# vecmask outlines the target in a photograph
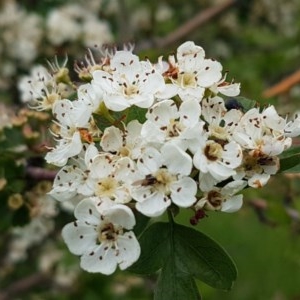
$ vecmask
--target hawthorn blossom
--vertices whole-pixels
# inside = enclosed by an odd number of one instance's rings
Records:
[[[90,179],[90,166],[94,158],[99,154],[97,148],[93,145],[84,144],[81,152],[76,158],[76,156],[72,158],[72,164],[64,166],[57,174],[54,180],[52,190],[48,193],[58,201],[72,200],[76,195],[89,196],[94,195],[94,191],[89,183]]]
[[[219,140],[228,141],[233,139],[232,137],[237,127],[242,116],[242,112],[240,110],[236,109],[227,110],[225,106],[224,100],[220,97],[216,96],[217,97],[203,99],[201,103],[202,109],[202,115],[205,120],[208,124],[207,125],[207,132],[210,138]]]
[[[108,109],[115,111],[121,111],[133,105],[143,108],[148,108],[153,104],[156,99],[156,94],[163,90],[165,86],[164,78],[162,76],[149,61],[139,61],[138,57],[129,51],[123,50],[116,52],[110,61],[110,72],[101,70],[97,70],[92,73],[93,77],[92,84],[97,90],[101,90],[104,102]]]
[[[174,56],[169,56],[169,69],[164,74],[173,82],[171,83],[177,87],[177,92],[183,102],[189,99],[200,101],[204,95],[205,89],[210,87],[219,82],[222,76],[222,65],[217,61],[210,59],[205,59],[205,52],[202,47],[196,45],[190,41],[184,43],[177,48],[177,63]]]
[[[100,198],[105,197],[115,201],[117,203],[126,203],[131,201],[130,187],[135,175],[135,166],[131,159],[127,157],[120,157],[116,155],[112,155],[108,153],[101,153],[95,157],[91,163],[90,168],[90,179],[89,183],[94,192],[94,194]]]
[[[234,141],[229,142],[216,140],[212,139],[201,139],[198,150],[195,153],[193,159],[194,166],[202,172],[202,176],[208,175],[214,178],[216,182],[222,181],[237,173],[236,172],[235,169],[241,164],[242,160],[242,150],[239,144]]]
[[[133,160],[138,158],[141,154],[145,146],[141,134],[142,125],[137,120],[133,120],[127,124],[125,129],[123,131],[118,128],[114,126],[107,127],[104,131],[100,143],[100,145],[103,151],[114,153],[122,157],[128,157]]]
[[[198,102],[191,100],[187,100],[180,104],[179,108],[177,108],[176,103],[172,100],[165,100],[157,103],[149,109],[146,115],[147,121],[143,124],[141,132],[142,137],[148,142],[162,144],[169,142],[175,143],[184,150],[193,146],[201,136],[203,129],[204,122],[200,121],[201,108]]]
[[[300,135],[300,116],[299,112],[296,112],[293,117],[290,121],[286,123],[286,125],[284,129],[285,136],[288,137],[295,137]]]
[[[259,188],[265,185],[269,179],[271,175],[275,174],[279,169],[279,158],[276,156],[280,154],[291,145],[291,139],[285,136],[284,130],[286,126],[285,120],[279,116],[273,106],[270,106],[261,112],[256,108],[252,108],[243,115],[233,134],[233,139],[239,143],[244,149],[244,154],[243,161],[240,167],[236,170],[237,172],[234,176],[235,179],[239,179],[243,178],[248,180],[248,185],[255,188]]]
[[[116,204],[108,199],[102,200],[96,197],[92,197],[82,200],[75,209],[74,214],[77,220],[68,224],[63,228],[62,233],[63,238],[69,249],[73,254],[81,256],[81,260],[80,265],[82,269],[93,273],[98,272],[107,275],[112,274],[116,269],[118,265],[121,270],[126,269],[136,261],[140,255],[140,246],[132,230],[135,224],[135,218],[131,209],[124,205],[120,204]]]
[[[226,96],[233,97],[238,96],[240,93],[240,83],[230,82],[226,82],[226,80],[227,72],[224,77],[221,80],[210,87],[209,88],[209,89],[212,93],[213,96],[215,96],[219,93],[220,93]]]
[[[279,116],[272,106],[265,109],[261,114],[257,108],[253,108],[248,111],[244,114],[240,120],[239,125],[236,129],[233,136],[234,140],[238,142],[243,148],[255,151],[256,153],[261,152],[262,154],[271,156],[278,155],[290,146],[290,139],[284,137],[285,120]]]
[[[174,144],[167,144],[162,147],[161,152],[154,148],[148,148],[143,155],[137,162],[138,172],[137,180],[132,185],[131,195],[136,202],[136,209],[146,216],[153,217],[158,216],[164,213],[167,208],[173,203],[181,207],[188,207],[195,203],[197,187],[196,183],[189,175],[192,168],[192,160],[190,156]]]
[[[265,155],[261,153],[255,153],[255,151],[244,151],[243,156],[243,160],[240,166],[236,170],[236,174],[232,176],[235,179],[242,179],[247,180],[249,186],[255,188],[259,188],[263,187],[267,183],[271,176],[277,173],[279,169],[279,158],[276,156],[271,156]]]
[[[207,210],[218,210],[229,213],[234,212],[240,209],[243,203],[243,198],[242,194],[236,195],[235,194],[244,188],[248,184],[242,180],[237,180],[231,182],[227,184],[222,188],[216,187],[212,188],[211,190],[205,191],[203,196],[195,205],[196,210],[203,208]]]
[[[47,162],[59,166],[64,166],[67,162],[69,158],[78,154],[81,152],[83,144],[81,138],[81,128],[85,128],[88,127],[88,118],[86,117],[80,119],[80,115],[85,112],[77,109],[76,108],[76,103],[66,99],[58,101],[54,104],[53,109],[53,114],[56,119],[55,123],[59,126],[59,130],[57,133],[53,133],[58,141],[57,146],[52,148],[50,152],[48,152],[45,158]]]

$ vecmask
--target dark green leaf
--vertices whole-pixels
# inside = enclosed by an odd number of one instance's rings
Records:
[[[233,283],[237,277],[237,271],[235,265],[232,260],[222,247],[210,238],[202,233],[191,228],[175,224],[173,234],[173,242],[174,252],[177,267],[181,269],[184,272],[188,273],[213,287],[227,290],[231,289]]]
[[[257,106],[257,101],[245,98],[246,97],[239,96],[234,98],[242,105],[244,111],[246,112],[251,109]]]
[[[133,120],[137,120],[141,123],[144,123],[146,120],[146,116],[147,109],[140,108],[136,106],[131,106],[126,115],[126,124]]]
[[[97,126],[100,130],[104,131],[105,129],[106,128],[110,126],[115,126],[119,128],[121,128],[123,127],[122,123],[125,119],[126,118],[126,114],[123,110],[122,112],[115,112],[108,114],[104,115],[100,114],[93,114],[94,119]],[[109,119],[108,117],[109,115]]]
[[[299,172],[300,168],[300,154],[297,154],[292,156],[280,159],[280,167],[279,172],[286,172],[284,171],[293,172]]]
[[[194,280],[192,276],[178,269],[174,261],[174,256],[170,256],[165,263],[163,268],[159,276],[157,284],[155,291],[154,300],[167,300],[165,299],[180,300],[184,299],[193,300],[200,300],[201,298],[198,290]]]
[[[150,274],[162,268],[162,276],[167,276],[169,279],[172,274],[168,274],[168,270],[173,268],[173,272],[178,277],[182,277],[185,273],[185,280],[191,285],[188,278],[196,277],[211,286],[216,288],[228,290],[231,289],[233,283],[237,277],[237,270],[232,260],[221,246],[207,236],[191,228],[172,223],[154,223],[143,233],[139,241],[142,249],[140,259],[129,270],[141,274]],[[159,279],[164,282],[164,278]],[[172,268],[169,264],[173,264]]]
[[[291,147],[283,152],[280,156],[279,155],[280,159],[285,158],[299,154],[300,154],[300,147],[294,147],[296,146],[292,147]]]
[[[144,231],[150,220],[150,218],[142,214],[137,211],[134,211],[136,222],[136,224],[134,228],[134,232],[136,236],[138,236]]]
[[[169,228],[167,223],[162,223],[158,222],[153,224],[146,229],[142,235],[139,240],[141,247],[141,254],[139,259],[134,265],[129,268],[129,271],[140,274],[151,274],[157,271],[162,267],[165,260],[170,253],[169,245],[170,247],[169,236]]]

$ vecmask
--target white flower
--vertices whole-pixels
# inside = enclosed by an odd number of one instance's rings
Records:
[[[55,134],[58,140],[58,145],[49,152],[47,154],[45,158],[47,162],[58,166],[62,166],[66,164],[69,158],[76,155],[80,153],[82,149],[82,143],[81,138],[80,129],[88,127],[87,118],[80,118],[81,111],[76,107],[76,102],[64,99],[66,100],[61,100],[55,103],[53,107],[53,113],[54,117],[58,120],[59,132]]]
[[[245,113],[243,117],[240,120],[238,125],[235,129],[233,136],[234,140],[238,142],[243,148],[251,150],[255,150],[257,156],[261,153],[263,155],[274,156],[278,155],[284,151],[290,144],[289,139],[286,139],[284,135],[285,121],[283,118],[279,117],[273,106],[270,106],[261,113],[259,111],[257,108],[253,108]]]
[[[18,87],[21,94],[21,98],[23,102],[28,102],[37,98],[39,98],[44,94],[43,90],[48,86],[52,84],[53,80],[53,78],[46,68],[40,65],[36,65],[30,70],[30,75],[21,77],[21,78],[18,83]],[[49,107],[52,108],[52,106]]]
[[[141,134],[146,141],[150,143],[154,143],[163,144],[167,142],[171,142],[174,143],[184,150],[192,148],[201,138],[204,122],[199,120],[201,112],[201,108],[198,102],[191,100],[187,100],[181,103],[178,109],[173,100],[165,100],[157,103],[150,108],[146,115],[147,121],[143,124]]]
[[[196,210],[203,208],[207,210],[218,210],[229,213],[234,212],[240,209],[243,203],[243,195],[234,195],[238,192],[244,188],[247,184],[246,182],[241,180],[236,180],[238,181],[233,181],[221,188],[216,187],[204,193],[203,197],[198,201],[195,205]]]
[[[31,108],[39,111],[48,110],[52,110],[54,104],[64,96],[68,96],[70,93],[70,88],[66,84],[62,83],[57,83],[55,77],[50,74],[48,70],[44,67],[40,65],[35,65],[31,70],[30,75],[24,76],[19,80],[18,84],[18,88],[21,94],[22,101],[28,103]]]
[[[94,190],[94,194],[100,198],[106,197],[118,203],[126,203],[131,201],[130,189],[131,183],[134,179],[135,173],[135,166],[133,162],[130,158],[126,157],[120,157],[116,155],[112,155],[108,153],[103,153],[95,157],[92,162],[90,168],[91,173],[90,174],[91,179],[90,184]]]
[[[221,80],[210,87],[209,90],[212,91],[213,95],[217,95],[219,93],[229,97],[234,97],[239,95],[240,93],[240,83],[236,83],[232,82],[231,83],[224,81],[226,80],[227,72],[224,77]]]
[[[190,174],[192,167],[192,161],[190,156],[174,144],[167,144],[161,148],[161,152],[160,152],[154,148],[147,148],[144,154],[137,162],[139,175],[137,177],[137,181],[132,184],[131,196],[137,201],[136,208],[143,214],[150,217],[158,216],[164,213],[168,206],[170,206],[172,202],[181,207],[189,207],[195,202],[196,198],[197,185],[193,179],[187,176]]]
[[[228,178],[236,173],[235,169],[241,164],[242,158],[242,151],[240,146],[234,141],[227,142],[210,139],[202,139],[198,149],[195,154],[193,160],[194,166],[202,172],[202,176],[205,176],[205,174],[209,174],[218,182],[219,182]]]
[[[226,141],[232,140],[232,136],[237,127],[242,116],[242,112],[240,110],[234,109],[227,111],[223,99],[217,96],[216,97],[203,99],[201,103],[202,109],[202,115],[205,120],[208,124],[207,125],[207,131],[210,137],[216,139]]]
[[[276,156],[271,156],[265,155],[254,150],[250,151],[244,151],[243,156],[243,160],[241,166],[236,169],[236,174],[232,176],[235,179],[243,179],[248,181],[248,185],[255,188],[261,188],[267,183],[270,178],[270,176],[276,174],[279,169],[279,158]]]
[[[285,136],[290,137],[295,137],[300,135],[300,116],[299,112],[296,112],[293,117],[293,119],[289,121],[286,125],[284,130],[285,134]]]
[[[83,41],[85,46],[88,47],[93,47],[96,45],[100,45],[108,43],[110,43],[113,41],[113,37],[110,29],[107,23],[98,19],[99,18],[91,18],[86,20],[83,24],[82,31]]]
[[[81,268],[89,272],[95,273],[97,272],[108,275],[113,273],[118,265],[122,271],[131,265],[139,258],[140,252],[140,247],[135,235],[131,230],[135,224],[135,218],[133,213],[127,206],[119,204],[115,204],[107,199],[104,202],[96,198],[87,198],[78,204],[74,213],[77,220],[72,223],[67,224],[62,231],[62,235],[69,249],[73,254],[81,256]]]
[[[72,158],[72,163],[74,164],[64,166],[57,174],[54,180],[53,187],[49,194],[57,200],[61,201],[70,200],[78,194],[86,196],[90,196],[94,195],[94,191],[90,183],[90,166],[93,160],[98,154],[98,150],[94,145],[90,145],[84,144],[82,152],[78,156],[78,158]]]
[[[114,126],[107,127],[104,131],[101,140],[100,144],[103,150],[104,151],[114,153],[122,157],[128,157],[132,159],[136,159],[140,156],[142,152],[144,147],[143,138],[141,135],[141,131],[142,125],[137,120],[133,120],[127,124],[125,129],[122,131],[118,128]]]
[[[133,105],[144,108],[150,107],[154,102],[156,98],[156,94],[164,89],[165,83],[162,75],[158,73],[149,61],[139,61],[139,57],[128,51],[122,50],[124,51],[117,51],[111,59],[110,63],[111,73],[100,70],[93,71],[93,79],[92,84],[102,91],[103,100],[108,108],[114,111],[121,111]]]
[[[65,42],[70,41],[75,41],[80,36],[81,30],[81,26],[79,20],[82,19],[82,13],[83,8],[77,5],[71,5],[66,5],[57,9],[51,10],[47,16],[46,22],[47,32],[47,37],[53,45],[59,45]]]
[[[202,47],[195,45],[192,41],[187,41],[177,48],[177,64],[173,55],[169,57],[169,70],[165,73],[171,80],[173,84],[177,86],[178,90],[178,94],[183,101],[190,99],[200,101],[204,95],[205,89],[210,87],[219,82],[222,76],[222,66],[219,62],[209,59],[205,59],[205,53]]]

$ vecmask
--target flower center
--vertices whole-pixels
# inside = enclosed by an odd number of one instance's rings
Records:
[[[219,192],[215,191],[210,191],[207,196],[207,199],[210,204],[215,208],[220,207],[223,201],[222,195]]]
[[[228,136],[228,132],[224,127],[218,126],[213,126],[211,129],[211,135],[216,138],[222,140],[226,140]]]
[[[103,179],[98,182],[98,185],[96,189],[95,194],[100,197],[107,197],[114,198],[116,187],[117,189],[118,183],[116,179],[109,177],[104,179]]]
[[[180,86],[185,88],[189,87],[193,87],[193,88],[197,86],[197,82],[195,74],[191,73],[180,73],[178,76],[177,82],[178,82]]]
[[[206,146],[204,150],[204,153],[208,160],[215,161],[221,158],[223,150],[222,146],[220,144],[213,141],[209,141]]]
[[[46,109],[52,108],[53,104],[58,100],[60,99],[59,95],[56,93],[50,93],[52,94],[45,95],[42,100],[42,106],[45,110]]]
[[[118,236],[123,234],[123,229],[121,226],[117,226],[112,223],[106,223],[101,227],[99,228],[98,237],[98,241],[101,243],[106,241],[111,242],[113,242],[117,240]]]
[[[170,138],[179,136],[181,131],[183,131],[184,127],[180,122],[174,120],[170,120],[170,122],[167,128],[167,134]]]
[[[129,148],[125,146],[121,147],[121,148],[119,152],[120,156],[125,157],[130,157],[130,154],[131,152]]]
[[[133,95],[135,95],[139,93],[139,90],[137,86],[135,85],[123,83],[123,91],[125,96],[129,97]]]

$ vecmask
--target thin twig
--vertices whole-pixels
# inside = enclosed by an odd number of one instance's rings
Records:
[[[39,167],[28,166],[26,169],[26,172],[27,176],[33,179],[38,180],[54,180],[55,176],[56,176],[57,172],[56,170],[49,170]]]
[[[177,42],[188,35],[193,31],[197,29],[201,26],[207,23],[213,19],[219,16],[239,2],[236,0],[229,0],[217,6],[208,8],[200,12],[191,19],[175,30],[165,37],[157,37],[150,41],[149,40],[141,42],[137,47],[137,51],[148,49],[153,47],[158,48],[165,48]]]
[[[268,98],[276,96],[289,92],[290,89],[297,84],[299,84],[300,82],[300,70],[297,70],[297,71],[285,78],[278,83],[277,83],[264,91],[263,93],[263,97]]]
[[[50,277],[45,274],[40,272],[35,274],[34,274],[22,279],[18,280],[2,291],[0,291],[0,300],[10,300],[14,297],[23,293],[26,292],[34,287],[39,285],[49,283],[50,281]]]

